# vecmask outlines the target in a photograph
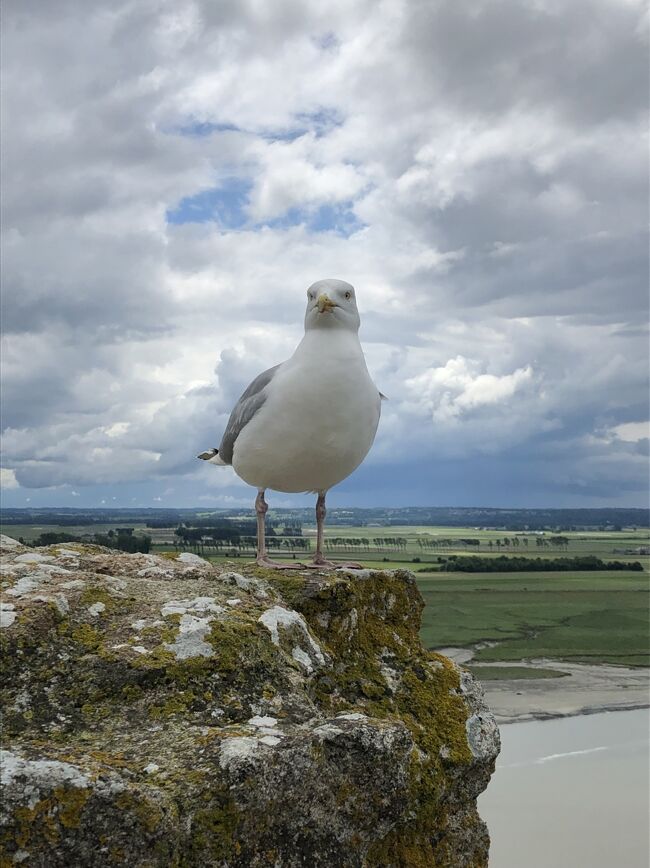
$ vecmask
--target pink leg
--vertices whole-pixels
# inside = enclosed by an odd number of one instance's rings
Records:
[[[313,567],[328,568],[344,567],[353,568],[362,568],[362,564],[352,563],[337,563],[326,559],[323,554],[324,530],[324,522],[326,515],[326,511],[325,500],[326,492],[319,492],[316,505],[317,533],[316,551],[312,562],[309,566]]]
[[[264,495],[264,490],[259,490],[255,503],[255,507],[257,516],[257,548],[256,561],[259,566],[276,569],[300,569],[305,567],[301,562],[292,562],[288,563],[276,562],[270,559],[266,548],[265,537],[265,516],[268,510],[268,505],[265,500]]]

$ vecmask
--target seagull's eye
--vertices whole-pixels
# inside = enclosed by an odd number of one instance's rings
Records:
[[[351,297],[351,293],[350,291],[346,291],[344,295],[345,299],[350,299]]]

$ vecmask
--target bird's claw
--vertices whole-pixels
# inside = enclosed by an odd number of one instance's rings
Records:
[[[289,570],[296,569],[305,569],[308,565],[298,562],[276,562],[267,557],[256,557],[256,565],[266,568],[282,570],[285,569]]]
[[[324,558],[314,558],[310,563],[305,566],[311,569],[331,569],[335,568],[340,565],[336,563],[328,560]]]

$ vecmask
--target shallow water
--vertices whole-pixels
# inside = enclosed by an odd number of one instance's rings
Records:
[[[479,812],[488,825],[491,837],[490,868],[647,868],[650,863],[649,781],[649,758],[648,739],[650,716],[648,709],[585,715],[554,720],[501,725],[502,749],[495,772],[486,792],[479,799]]]

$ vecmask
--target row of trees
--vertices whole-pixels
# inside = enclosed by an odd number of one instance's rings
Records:
[[[451,572],[455,571],[466,572],[523,572],[546,571],[619,571],[623,570],[638,571],[643,571],[642,563],[638,562],[605,561],[594,556],[584,556],[547,559],[516,556],[498,556],[494,558],[451,556],[445,559],[439,558],[444,570]]]
[[[233,527],[197,528],[181,525],[175,530],[174,535],[177,541],[174,545],[195,550],[202,550],[213,548],[220,551],[227,548],[242,549],[254,547],[256,543],[256,535],[243,535]],[[370,550],[371,546],[378,550],[387,550],[405,552],[408,544],[408,539],[403,537],[380,537],[372,539],[365,537],[325,537],[325,548],[332,551]],[[276,534],[271,527],[266,529],[267,547],[272,548],[282,548],[302,551],[311,549],[310,539],[306,537],[291,535],[292,528],[285,527],[281,536]]]
[[[37,547],[74,542],[90,542],[110,548],[131,553],[148,553],[151,548],[151,536],[134,534],[134,528],[118,528],[103,534],[96,533],[92,537],[75,535],[65,532],[44,532],[39,537],[32,541],[32,545]],[[20,541],[25,542],[21,537]]]
[[[206,521],[197,526],[179,525],[174,532],[175,546],[197,550],[213,549],[218,552],[227,549],[238,551],[255,547],[256,526],[252,523],[242,522],[214,522],[210,524]],[[328,536],[325,540],[325,548],[331,552],[368,551],[372,550],[406,553],[409,541],[406,537],[336,537]],[[302,536],[302,523],[296,522],[283,525],[278,534],[272,526],[266,528],[267,546],[271,548],[304,551],[311,547]],[[478,551],[483,543],[479,538],[452,538],[418,537],[415,541],[420,551],[434,551],[463,548]],[[524,536],[512,536],[483,541],[490,552],[517,549],[523,545],[527,550],[530,540]],[[568,548],[569,540],[566,536],[537,537],[535,539],[538,548]],[[283,542],[277,544],[272,540],[282,538]]]
[[[255,533],[256,528],[256,521],[243,519],[239,520],[227,520],[203,519],[197,518],[187,522],[180,522],[179,527],[194,528],[200,528],[208,531],[226,529],[236,530],[241,534]],[[272,529],[283,528],[282,535],[289,535],[302,536],[302,522],[297,520],[266,519],[266,526],[268,530]],[[171,528],[168,520],[151,519],[146,522],[146,526],[150,528],[162,529]]]
[[[220,547],[225,543],[231,545],[237,546],[244,537],[256,535],[256,523],[248,522],[231,522],[208,525],[203,523],[197,526],[191,526],[184,524],[179,525],[174,531],[174,535],[184,547],[194,547],[198,545]],[[281,533],[283,537],[302,537],[302,527],[295,524],[284,526]],[[272,527],[266,526],[266,539],[276,537],[276,530]]]
[[[37,547],[47,546],[52,545],[69,542],[80,542],[82,538],[65,532],[45,532],[27,544],[23,537],[19,537],[19,542]]]
[[[145,535],[135,534],[133,528],[116,528],[118,529],[108,531],[106,535],[100,534],[94,534],[94,543],[130,553],[146,553],[150,552],[152,539],[149,535]]]
[[[363,549],[365,551],[370,551],[371,545],[377,550],[406,551],[408,540],[402,537],[371,538],[363,537],[359,538],[351,537],[329,537],[325,539],[325,547],[333,551],[337,550],[346,551]]]
[[[480,539],[470,538],[423,538],[419,537],[417,540],[418,547],[421,549],[430,550],[453,548],[457,548],[461,545],[465,547],[480,547],[481,543]]]
[[[418,547],[423,550],[451,549],[461,547],[472,547],[479,548],[482,543],[480,539],[474,538],[424,538],[418,537],[417,542]],[[503,548],[508,549],[512,548],[516,549],[523,545],[527,549],[529,545],[529,537],[513,536],[487,540],[486,544],[490,551]],[[547,537],[537,536],[535,538],[537,548],[556,548],[568,550],[569,538],[560,535]]]
[[[210,549],[217,553],[223,553],[233,556],[238,556],[244,552],[255,551],[257,543],[256,536],[243,536],[235,531],[215,538],[212,534],[207,535],[199,529],[191,529],[185,528],[183,533],[177,533],[178,542],[174,544],[175,548],[189,548],[199,554],[210,553]],[[307,538],[266,535],[267,548],[278,551],[283,550],[290,553],[310,551],[312,542]]]

